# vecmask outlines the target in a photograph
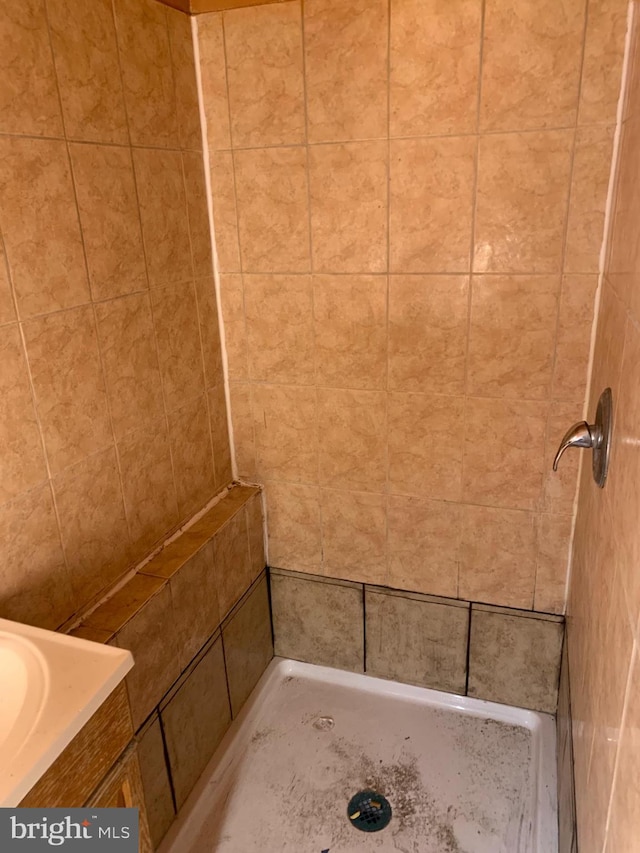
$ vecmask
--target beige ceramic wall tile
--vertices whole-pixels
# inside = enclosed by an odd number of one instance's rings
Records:
[[[469,257],[472,233],[472,218],[476,152],[476,141],[473,136],[392,141],[390,151],[390,203],[389,222],[390,268],[393,272],[416,273],[466,272],[469,268]]]
[[[564,629],[561,620],[544,619],[474,606],[471,617],[468,695],[554,714],[556,709],[560,659]]]
[[[67,137],[85,140],[126,144],[129,140],[122,88],[112,4],[109,0],[47,0],[46,5]]]
[[[165,754],[164,743],[159,718],[156,716],[150,725],[145,728],[138,738],[137,750],[144,791],[146,813],[153,845],[157,847],[173,821],[175,814]]]
[[[215,495],[215,476],[212,452],[209,417],[206,397],[202,395],[187,402],[168,416],[169,434],[174,469],[179,512],[181,519],[186,519],[204,506]]]
[[[241,267],[236,204],[234,167],[232,153],[227,151],[210,152],[209,158],[212,198],[212,204],[215,235],[216,250],[221,272],[239,271]]]
[[[578,121],[580,125],[595,124],[610,124],[615,117],[620,91],[624,40],[627,23],[627,3],[623,0],[590,0],[585,43],[579,114]]]
[[[46,479],[47,474],[41,438],[31,393],[28,371],[17,324],[0,328],[0,362],[2,366],[0,373],[0,392],[3,403],[0,413],[0,443],[3,449],[0,482],[0,502],[4,503]]]
[[[597,398],[606,387],[612,387],[614,399],[617,399],[617,395],[623,356],[626,315],[625,307],[611,287],[609,282],[605,279],[601,289],[595,348],[593,356],[593,369],[591,378],[590,401],[590,415],[594,417]]]
[[[362,672],[364,668],[364,630],[363,591],[360,586],[345,583],[337,584],[273,573],[271,577],[272,606],[275,648],[275,654],[321,665]]]
[[[207,205],[207,198],[202,153],[195,151],[193,152],[183,152],[182,156],[187,204],[189,232],[194,272],[197,277],[212,275],[213,269],[210,228]]]
[[[520,130],[574,125],[577,113],[584,27],[586,7],[582,0],[548,0],[535,4],[520,4],[516,10],[509,10],[497,0],[488,0],[485,10],[481,109],[480,125],[483,130]]]
[[[140,206],[140,212],[150,286],[156,287],[189,279],[193,277],[186,200],[181,157],[178,152],[146,149],[134,149],[133,155]]]
[[[424,592],[456,598],[458,594],[458,573],[461,527],[461,507],[455,502],[445,502],[392,495],[389,499],[388,516],[388,546],[389,584],[393,587],[416,592]]]
[[[324,574],[334,577],[379,584],[386,583],[386,537],[387,517],[386,498],[381,495],[359,492],[333,491],[322,489],[321,494],[321,509],[323,533]]]
[[[460,397],[451,397],[417,394],[391,393],[389,397],[389,487],[394,494],[408,494],[453,501],[460,500],[462,484],[462,460],[463,448],[460,438],[464,430],[464,399]]]
[[[313,384],[315,380],[315,363],[313,325],[313,296],[311,276],[275,275],[245,275],[244,280],[244,304],[246,315],[250,375],[252,380],[278,383]]]
[[[285,483],[270,482],[266,483],[267,510],[267,519],[269,542],[269,562],[272,567],[301,571],[320,572],[322,560],[322,542],[319,493],[318,487]]]
[[[315,335],[317,382],[321,385],[368,389],[382,389],[386,386],[387,365],[387,276],[339,276],[317,275],[313,277],[313,306]]]
[[[259,474],[266,479],[281,479],[297,482],[316,483],[318,475],[318,444],[317,433],[318,413],[315,389],[290,386],[255,385],[252,394],[253,417]]]
[[[569,130],[554,130],[544,132],[486,135],[480,138],[476,211],[474,260],[473,264],[475,272],[548,273],[560,272],[568,198],[569,176],[573,132]]]
[[[238,472],[238,476],[255,482],[257,478],[257,454],[251,398],[251,385],[244,383],[230,382],[231,411],[233,427],[233,435]]]
[[[583,418],[582,403],[554,403],[550,405],[546,434],[546,441],[544,471],[544,484],[541,508],[548,512],[562,514],[572,514],[578,478],[579,453],[571,455],[567,452],[563,457],[556,473],[552,469],[553,460],[563,437],[570,426]]]
[[[303,5],[308,132],[310,142],[317,142],[384,137],[387,133],[388,0],[354,0],[336,5],[333,0],[310,0]]]
[[[0,589],[0,615],[4,618],[24,622],[47,629],[57,629],[73,611],[73,598],[57,526],[50,486],[46,483],[4,504],[0,510]]]
[[[533,509],[541,495],[543,475],[545,431],[548,405],[541,403],[468,398],[466,406],[466,431],[463,464],[463,499],[467,502],[514,508]]]
[[[220,619],[219,603],[213,553],[213,542],[208,542],[206,546],[185,563],[170,579],[170,587],[180,666],[183,671],[219,626]]]
[[[251,583],[251,561],[245,515],[241,512],[235,515],[215,536],[213,540],[213,555],[217,584],[220,613],[220,619],[224,618],[245,592]]]
[[[231,717],[226,683],[222,643],[219,639],[210,649],[161,713],[177,807],[181,808],[193,786],[211,757],[231,722]]]
[[[392,136],[418,136],[472,132],[476,129],[482,4],[477,0],[458,0],[454,3],[442,4],[435,0],[403,0],[399,3],[391,3],[391,28],[390,131]]]
[[[213,450],[214,456],[215,478],[216,491],[230,483],[233,478],[227,409],[224,383],[222,379],[208,392],[208,399]]]
[[[371,674],[398,681],[461,694],[465,693],[469,612],[469,604],[447,603],[441,600],[420,596],[407,597],[397,593],[391,594],[366,587],[366,671]]]
[[[0,239],[0,325],[4,325],[15,321],[16,317],[13,297],[8,269],[3,245]]]
[[[326,486],[359,489],[366,491],[381,492],[386,484],[387,399],[385,392],[318,389],[319,474],[321,483]]]
[[[584,398],[592,328],[595,296],[597,285],[597,276],[577,275],[568,275],[563,277],[561,295],[552,391],[554,399],[579,401]]]
[[[128,149],[94,145],[72,144],[70,152],[92,294],[95,301],[148,288],[132,160]]]
[[[315,146],[309,149],[309,177],[313,255],[313,267],[316,272],[371,273],[386,271],[387,265],[387,145],[383,142],[363,142],[356,143]]]
[[[248,501],[245,510],[251,560],[251,578],[253,582],[265,568],[267,563],[265,549],[265,517],[263,505],[263,495],[261,491]]]
[[[536,550],[537,546],[535,517],[532,513],[483,507],[465,506],[463,510],[463,520],[459,588],[460,597],[469,600],[491,602],[502,605],[529,609],[533,608],[536,573]]]
[[[537,528],[538,548],[534,605],[536,611],[563,613],[565,605],[567,571],[572,528],[572,516],[554,516],[545,514],[538,517]]]
[[[604,220],[611,165],[614,127],[599,127],[579,128],[577,132],[572,178],[564,267],[564,271],[570,273],[598,273],[599,258],[604,236]]]
[[[101,605],[90,613],[83,624],[89,628],[108,632],[111,637],[115,634],[135,616],[153,596],[166,586],[166,581],[162,578],[148,576],[140,573],[135,573],[114,593],[103,601]]]
[[[213,277],[196,278],[195,284],[196,296],[204,363],[205,383],[207,388],[213,387],[223,376],[223,372],[220,333],[215,286],[215,282]]]
[[[306,154],[304,148],[293,148],[271,148],[234,152],[234,162],[238,212],[238,219],[243,271],[248,272],[309,272],[309,240]]]
[[[184,149],[192,149],[200,151],[202,147],[202,140],[196,74],[190,16],[181,11],[169,9],[167,15],[172,66],[176,96],[176,113],[179,144]]]
[[[0,130],[5,133],[15,133],[62,136],[62,123],[53,60],[50,46],[44,0],[28,0],[19,6],[9,6],[4,10],[0,35],[3,88],[0,97]]]
[[[208,141],[211,150],[226,149],[231,147],[229,123],[229,107],[227,95],[227,84],[223,29],[221,13],[200,14],[196,19],[200,57],[200,70],[202,81],[204,108],[206,120]]]
[[[223,636],[226,670],[233,717],[236,717],[273,657],[273,643],[267,578],[263,577],[240,605],[229,621],[223,628]]]
[[[145,554],[177,524],[179,518],[171,460],[169,440],[164,419],[150,423],[139,430],[128,435],[118,443],[118,447],[128,525],[136,557]]]
[[[101,352],[104,364],[112,420],[116,439],[120,439],[129,431],[160,417],[164,412],[160,375],[150,301],[147,294],[138,294],[106,302],[96,306],[96,312]]]
[[[231,133],[234,146],[239,147],[302,143],[305,137],[304,119],[303,70],[301,11],[298,3],[291,2],[277,5],[234,10],[223,14],[231,120]]]
[[[203,362],[194,286],[191,282],[151,291],[151,300],[164,395],[168,411],[171,411],[188,399],[201,394],[204,390]]]
[[[171,54],[166,17],[166,8],[152,0],[115,0],[114,7],[124,91],[131,140],[134,145],[177,147],[179,143],[175,90],[171,62]]]
[[[243,276],[239,274],[223,274],[221,278],[220,291],[225,333],[225,342],[227,350],[229,376],[231,380],[247,380],[249,375],[248,360],[248,348],[245,309]]]
[[[101,365],[93,309],[89,306],[58,313],[29,321],[23,326],[36,401],[36,405],[51,471],[55,473],[112,443],[112,436],[104,378]]]
[[[395,390],[432,392],[443,394],[461,394],[464,390],[464,386],[468,307],[468,276],[391,276],[389,284],[389,386]]]
[[[514,397],[523,399],[548,399],[553,368],[560,283],[560,276],[473,276],[472,281],[471,312],[469,342],[467,389],[471,394],[501,397]]]
[[[60,141],[5,137],[0,140],[0,204],[2,229],[19,311],[23,318],[38,313],[43,313],[87,302],[90,297],[66,144]]]

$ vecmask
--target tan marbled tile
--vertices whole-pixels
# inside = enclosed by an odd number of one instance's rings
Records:
[[[623,0],[590,0],[585,38],[582,80],[578,121],[579,125],[598,124],[611,124],[615,116],[619,97],[625,36],[627,25],[627,3]]]
[[[560,272],[564,230],[567,213],[570,165],[573,134],[572,130],[553,130],[527,133],[485,135],[480,138],[473,266],[475,272],[548,273]]]
[[[384,272],[387,267],[387,146],[383,141],[364,142],[315,146],[309,149],[309,179],[314,270],[318,272]]]
[[[2,242],[0,239],[0,325],[4,325],[16,321],[15,309],[6,257]]]
[[[182,154],[188,216],[189,231],[194,272],[197,277],[210,276],[213,271],[213,265],[209,219],[208,212],[203,160],[200,152],[189,151]]]
[[[610,126],[579,128],[577,132],[571,187],[564,266],[564,271],[568,273],[597,273],[599,268],[599,258],[604,236],[604,220],[610,174],[614,132],[615,128]]]
[[[263,275],[244,275],[244,301],[248,347],[250,377],[254,381],[307,385],[315,383],[315,366],[313,312],[313,297],[311,277],[304,275]]]
[[[210,423],[214,460],[216,489],[218,490],[229,484],[233,478],[229,430],[227,415],[227,406],[224,381],[221,379],[215,386],[209,390],[207,395],[208,399]]]
[[[213,387],[223,377],[223,372],[220,333],[217,302],[214,277],[210,276],[196,279],[195,286],[197,305],[204,362],[205,384],[207,388]]]
[[[334,387],[346,387],[358,389],[383,389],[387,381],[387,276],[344,276],[314,275],[313,280],[313,305],[316,357],[316,373],[318,384]]]
[[[114,5],[124,92],[131,142],[136,145],[175,147],[179,144],[176,98],[174,85],[166,8],[152,0],[115,0]]]
[[[143,556],[178,524],[179,516],[171,461],[170,446],[164,418],[158,421],[152,421],[137,431],[129,434],[118,442],[118,449],[128,525],[136,557]]]
[[[381,493],[385,487],[387,476],[387,398],[385,392],[373,391],[361,391],[320,388],[318,393],[319,474],[321,484],[335,488],[348,488]]]
[[[160,375],[150,301],[147,294],[136,294],[103,303],[96,306],[99,342],[104,366],[112,420],[116,439],[123,437],[126,433],[140,425],[159,418],[164,412]]]
[[[485,275],[472,277],[471,311],[469,337],[467,389],[470,394],[525,399],[545,399],[549,397],[552,376],[560,284],[560,276],[497,276]]]
[[[204,109],[206,118],[208,142],[211,150],[226,149],[231,147],[225,52],[222,22],[222,13],[199,14],[196,18],[200,57],[200,70],[202,81]]]
[[[101,364],[93,308],[86,306],[35,319],[25,323],[23,328],[36,401],[36,405],[51,471],[55,473],[112,443],[112,434],[107,403],[107,396]]]
[[[459,596],[464,599],[489,602],[501,605],[529,609],[533,608],[536,577],[536,558],[537,554],[536,521],[534,514],[521,511],[472,506],[464,506],[462,513],[462,532],[459,583]]]
[[[459,394],[464,391],[465,363],[467,340],[468,295],[469,281],[468,276],[391,276],[389,280],[389,387],[395,390],[433,392],[443,394]]]
[[[169,581],[180,666],[183,671],[219,626],[220,619],[219,604],[213,554],[213,543],[209,542],[206,546],[195,554],[176,571]]]
[[[512,611],[473,605],[471,619],[468,695],[489,700],[555,714],[556,709],[561,648],[564,630],[562,620],[557,617],[538,618],[535,614],[525,615]]]
[[[195,64],[190,16],[176,9],[170,9],[166,12],[176,97],[176,114],[179,144],[184,149],[202,150],[202,141]]]
[[[333,0],[309,0],[303,7],[304,22],[306,90],[309,141],[316,142],[385,137],[387,130],[388,0],[349,0],[336,6]]]
[[[85,619],[83,624],[88,627],[113,633],[117,633],[141,608],[149,600],[166,585],[163,579],[149,577],[135,573],[127,583],[105,601]]]
[[[337,583],[274,572],[271,577],[272,604],[275,650],[276,655],[362,673],[364,667],[364,616],[362,587],[355,584]]]
[[[114,447],[112,447],[87,458],[53,478],[53,487],[75,605],[78,609],[111,584],[126,570],[131,560],[128,532],[124,508],[122,489]]]
[[[564,612],[570,543],[572,530],[572,517],[542,514],[537,518],[537,560],[534,605],[534,610],[560,614]]]
[[[159,553],[150,560],[142,564],[138,571],[141,574],[169,580],[196,554],[206,545],[210,537],[204,530],[202,524],[197,531],[195,524],[170,542],[165,543]]]
[[[220,276],[220,292],[225,334],[225,343],[227,351],[229,376],[231,380],[247,380],[249,376],[249,355],[243,278],[242,274],[228,273]]]
[[[296,2],[227,11],[223,16],[231,122],[231,133],[234,147],[261,146],[302,143],[305,137],[304,114],[302,36],[301,10]]]
[[[3,12],[0,34],[0,67],[2,71],[3,87],[0,96],[0,132],[61,136],[63,131],[54,65],[50,46],[47,19],[44,0],[28,0],[19,6],[9,5]]]
[[[389,398],[388,431],[389,485],[392,492],[454,501],[460,500],[462,487],[462,467],[463,449],[460,438],[464,431],[464,398],[438,396],[430,394],[390,393]]]
[[[465,502],[521,509],[533,509],[540,499],[543,481],[545,430],[547,418],[547,403],[468,398],[466,405],[466,430],[463,461],[463,498]]]
[[[577,113],[586,6],[581,0],[544,0],[536,4],[520,4],[515,10],[509,9],[496,0],[488,0],[485,10],[480,126],[482,130],[521,130],[575,125]]]
[[[461,523],[461,506],[456,503],[390,495],[388,510],[388,546],[389,586],[414,592],[424,592],[456,598],[458,594],[458,571],[460,555]]]
[[[164,742],[159,718],[155,714],[151,723],[146,725],[137,737],[137,751],[144,793],[147,819],[153,845],[156,849],[175,818],[175,813],[165,755]]]
[[[265,568],[266,564],[265,543],[265,518],[263,506],[263,497],[261,491],[247,501],[245,510],[251,560],[251,578],[253,582]]]
[[[169,434],[180,517],[186,519],[203,507],[215,494],[215,479],[208,410],[206,398],[204,394],[186,402],[168,415]]]
[[[549,416],[546,430],[545,447],[544,480],[543,492],[540,506],[543,511],[559,514],[572,514],[578,478],[579,454],[566,452],[556,473],[552,469],[553,459],[564,435],[571,425],[583,419],[582,402],[568,403],[551,402],[549,409]]]
[[[467,653],[470,608],[468,604],[418,595],[407,596],[396,592],[387,592],[365,587],[366,636],[366,670],[369,674],[398,681],[461,694],[465,693]]]
[[[151,300],[164,395],[168,411],[171,411],[188,399],[200,395],[204,390],[204,379],[200,333],[194,286],[190,283],[156,289],[151,292]]]
[[[18,325],[14,324],[0,328],[0,362],[2,366],[0,373],[0,392],[3,403],[0,413],[0,443],[3,449],[0,466],[0,503],[7,501],[48,478],[43,452],[42,441],[31,392],[28,370],[24,355]]]
[[[477,0],[462,0],[444,5],[435,0],[404,0],[400,3],[391,3],[391,24],[390,131],[392,136],[423,136],[440,134],[472,132],[476,129],[482,4]]]
[[[178,152],[153,149],[134,149],[133,155],[148,273],[151,286],[156,287],[192,278],[192,267],[186,197],[181,156]]]
[[[112,638],[113,632],[83,625],[80,625],[68,632],[70,636],[73,636],[93,642],[107,644]]]
[[[322,542],[319,492],[318,487],[268,481],[265,486],[266,493],[269,545],[269,561],[271,566],[301,571],[320,572],[322,561]]]
[[[73,597],[63,553],[49,484],[46,483],[2,505],[0,514],[0,617],[23,622],[47,629],[56,629],[74,613]]]
[[[66,145],[61,141],[6,137],[0,139],[0,206],[2,210],[2,229],[19,311],[22,318],[87,302],[90,298],[79,223]]]
[[[233,716],[237,716],[274,655],[267,578],[263,577],[253,588],[250,593],[240,604],[222,630],[227,678]]]
[[[598,280],[596,275],[567,275],[563,277],[562,284],[552,388],[553,399],[580,401],[584,398],[596,293]]]
[[[225,617],[249,587],[251,583],[252,568],[245,514],[241,512],[233,516],[215,535],[213,542],[213,555],[221,620]]]
[[[126,144],[129,140],[121,80],[112,3],[107,0],[47,0],[46,4],[67,137],[90,141]]]
[[[147,277],[132,160],[129,150],[110,146],[71,144],[70,152],[92,295],[95,300],[113,297],[147,288]]]
[[[316,483],[318,475],[317,405],[315,388],[267,385],[254,385],[252,394],[253,422],[255,433],[258,467],[261,476],[267,479],[284,479],[295,482]]]
[[[231,413],[236,460],[239,477],[255,481],[257,477],[257,453],[251,395],[251,385],[233,381],[230,385]]]
[[[617,399],[625,338],[623,332],[626,320],[626,311],[625,306],[613,290],[609,281],[605,278],[601,287],[596,339],[592,362],[591,387],[589,392],[590,408],[589,415],[594,418],[597,398],[606,387],[611,387],[613,391],[613,399]]]
[[[210,170],[213,214],[216,248],[220,268],[221,272],[233,272],[241,270],[240,253],[233,156],[230,151],[210,151],[209,161]]]
[[[233,154],[235,173],[239,230],[243,269],[246,272],[308,272],[310,267],[306,152],[303,147],[283,148],[237,151]]]
[[[411,140],[392,140],[390,150],[390,199],[389,224],[390,268],[393,273],[424,273],[465,272],[469,270],[476,154],[476,141],[473,136]]]
[[[337,491],[322,489],[320,494],[323,535],[324,574],[339,578],[376,584],[386,584],[386,529],[387,515],[386,498],[382,495],[360,492]]]

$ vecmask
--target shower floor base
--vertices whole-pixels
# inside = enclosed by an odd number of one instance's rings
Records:
[[[362,851],[401,851],[405,853],[557,853],[554,720],[548,715],[312,665],[276,658],[270,665],[246,707],[230,729],[162,845],[160,853],[358,853]],[[378,833],[356,830],[346,810],[350,800],[358,791],[371,789],[387,798],[393,811],[389,825]]]

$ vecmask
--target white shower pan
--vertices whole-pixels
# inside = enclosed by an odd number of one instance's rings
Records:
[[[230,729],[162,845],[161,853],[353,853],[361,851],[400,851],[404,853],[557,853],[555,726],[551,716],[352,673],[276,658],[270,665],[246,707]],[[387,798],[393,811],[389,825],[378,833],[356,830],[346,810],[350,799],[360,790],[373,790]]]

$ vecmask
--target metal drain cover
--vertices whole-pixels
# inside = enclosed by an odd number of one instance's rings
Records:
[[[356,828],[365,832],[376,832],[385,828],[390,822],[392,815],[391,805],[385,797],[373,791],[366,790],[358,793],[350,800],[347,811],[350,822]]]

